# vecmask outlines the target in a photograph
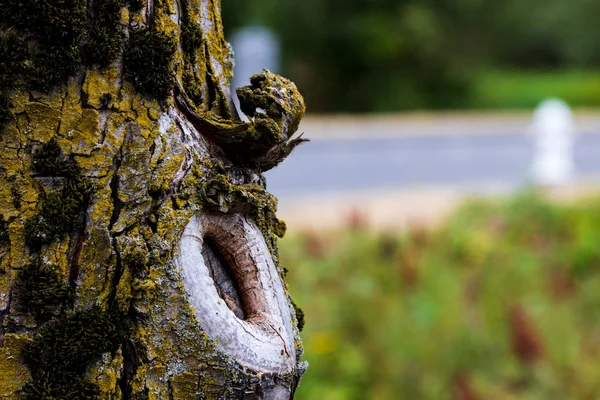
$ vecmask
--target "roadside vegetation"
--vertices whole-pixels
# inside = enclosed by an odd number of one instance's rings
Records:
[[[512,108],[530,107],[547,96],[561,96],[579,106],[597,106],[600,102],[597,90],[600,69],[600,27],[596,19],[600,12],[600,2],[585,0],[368,0],[306,0],[302,1],[268,0],[222,0],[225,34],[230,37],[237,28],[252,25],[269,26],[281,40],[282,74],[296,82],[306,99],[309,112],[389,112],[419,109]]]
[[[539,104],[540,100],[552,97],[561,98],[573,107],[586,108],[590,107],[594,108],[600,106],[600,70],[573,70],[522,71],[518,70],[487,70],[479,73],[473,83],[468,99],[467,107],[477,109],[530,109]]]
[[[596,200],[569,204],[553,204],[532,193],[525,193],[509,201],[499,202],[474,201],[464,206],[440,228],[432,230],[416,225],[404,233],[375,234],[352,222],[353,228],[339,234],[305,234],[287,237],[281,241],[280,251],[283,264],[290,266],[288,281],[295,300],[307,315],[303,336],[309,366],[298,391],[298,399],[590,399],[600,393],[600,202]]]

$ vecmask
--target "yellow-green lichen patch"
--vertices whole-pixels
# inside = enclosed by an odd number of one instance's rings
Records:
[[[148,364],[142,364],[134,371],[134,375],[129,379],[129,387],[132,393],[136,394],[137,393],[147,393],[147,386],[146,380],[147,374]]]
[[[90,219],[93,225],[100,227],[105,227],[109,226],[114,206],[111,196],[110,183],[112,181],[113,173],[103,178],[96,180],[96,187],[98,188],[91,202],[89,210]],[[79,159],[78,164],[86,166],[91,166],[87,164]],[[95,165],[91,167],[95,169]]]
[[[0,350],[0,399],[7,400],[16,400],[20,398],[19,390],[23,383],[28,380],[30,375],[22,356],[22,349],[26,344],[31,343],[31,339],[26,335],[20,335],[9,333],[4,335],[4,343]]]
[[[130,16],[130,10],[126,8],[122,8],[120,11],[120,21],[121,25],[126,26],[129,24]]]
[[[59,110],[42,103],[34,102],[28,102],[25,108],[25,112],[28,124],[22,133],[34,140],[40,142],[47,142],[56,134],[60,121],[61,114]]]
[[[100,133],[98,129],[99,116],[97,111],[93,109],[83,109],[76,120],[70,125],[63,121],[61,128],[64,127],[62,135],[57,138],[57,142],[65,149],[67,153],[85,155],[89,157],[100,139]]]
[[[103,353],[100,361],[95,365],[91,367],[88,376],[88,380],[97,384],[98,390],[98,398],[102,400],[122,400],[122,394],[119,382],[123,374],[123,368],[124,358],[120,346],[114,355],[114,356],[109,353]]]
[[[24,112],[26,104],[29,102],[30,96],[29,92],[22,90],[18,90],[20,91],[15,91],[11,92],[11,109],[14,114],[19,114]]]
[[[68,251],[72,243],[71,236],[63,238],[65,239],[53,242],[44,247],[39,254],[46,264],[54,264],[57,268],[57,270],[62,276],[69,277],[69,270]],[[32,259],[36,259],[39,258],[37,254],[33,254]]]
[[[148,394],[148,400],[160,400],[168,398],[169,396],[168,378],[167,369],[164,365],[159,364],[151,367],[147,370],[145,386],[145,390]]]
[[[144,107],[140,106],[135,108],[134,109],[135,115],[135,126],[137,130],[136,135],[140,136],[141,138],[146,139],[152,138],[156,135],[157,131],[157,123],[149,117],[148,107]],[[137,105],[137,97],[134,102],[134,107]],[[144,148],[147,153],[148,147]]]
[[[71,146],[67,139],[77,123],[82,117],[82,107],[80,103],[80,89],[78,83],[71,79],[64,88],[65,91],[64,96],[60,96],[62,103],[55,106],[56,108],[60,110],[60,123],[56,138],[64,137],[65,141],[62,143],[66,146]],[[44,140],[45,143],[48,140]]]
[[[24,232],[23,223],[20,221],[16,221],[11,223],[9,227],[10,232],[11,242],[9,258],[11,267],[14,268],[25,265],[29,262],[29,253],[24,244]]]
[[[25,177],[20,174],[11,175],[7,180],[8,182],[6,186],[10,192],[10,196],[6,200],[11,202],[14,209],[15,216],[18,215],[24,215],[33,210],[33,208],[37,202],[38,197],[37,186],[37,181],[34,185],[35,180],[28,176]],[[10,210],[1,205],[0,207],[5,211]]]
[[[141,299],[135,302],[149,311],[144,323],[138,326],[132,338],[143,345],[148,359],[155,360],[177,369],[190,372],[195,370],[200,360],[209,361],[214,357],[213,345],[200,328],[191,309],[185,300],[185,291],[178,282],[178,276],[172,264],[161,265],[156,264],[151,266],[149,277],[156,285],[152,292],[154,296]],[[167,370],[160,374],[158,370],[153,370],[152,380],[155,384],[168,382],[171,374]]]
[[[91,109],[83,109],[81,115],[81,116],[74,127],[74,130],[80,132],[84,140],[91,142],[87,145],[98,142],[98,138],[96,135],[98,128],[98,111]],[[67,131],[67,135],[69,134]]]
[[[120,72],[118,66],[114,65],[100,71],[96,69],[88,69],[85,73],[85,79],[83,85],[83,91],[86,96],[86,101],[88,105],[97,109],[104,107],[110,107],[117,98],[120,87],[119,81],[120,77]]]
[[[180,31],[178,10],[179,6],[178,2],[173,0],[160,0],[160,6],[155,7],[155,11],[153,25],[154,29],[174,38],[179,36],[179,31]]]
[[[8,309],[10,297],[9,298],[11,283],[11,279],[9,259],[3,254],[5,250],[0,248],[0,310],[6,310]]]
[[[11,186],[8,180],[4,179],[0,173],[0,238],[0,242],[2,242],[2,238],[8,239],[8,225],[5,226],[3,225],[9,217],[13,217],[17,215],[13,202],[11,198]]]
[[[145,285],[141,283],[147,279],[149,271],[148,260],[148,250],[146,246],[146,242],[139,232],[139,228],[135,227],[125,236],[120,236],[116,238],[118,254],[120,255],[120,260],[121,274],[118,285],[115,290],[115,299],[122,313],[128,313],[134,305],[133,301],[149,295],[145,290],[153,285]]]
[[[143,130],[153,131],[157,126],[156,122],[157,118],[152,117],[159,115],[163,111],[159,102],[155,99],[142,96],[133,96],[131,99],[131,115],[136,124]]]
[[[4,149],[4,153],[0,154],[0,159],[2,162],[2,169],[6,172],[9,177],[15,175],[22,162],[18,157],[24,135],[22,132],[26,129],[28,123],[26,114],[23,112],[16,115],[14,120],[7,125],[2,132],[1,141]],[[12,165],[7,165],[9,163]]]
[[[194,211],[187,208],[184,209],[174,210],[170,204],[163,204],[155,213],[157,220],[157,235],[160,241],[166,244],[171,243],[177,243],[185,226],[189,221]]]
[[[161,110],[160,107],[156,106],[149,106],[148,109],[148,119],[149,117],[152,121],[156,121],[160,118],[161,114]]]
[[[86,231],[87,240],[83,243],[79,259],[79,267],[77,280],[76,297],[76,304],[82,308],[87,308],[99,301],[107,301],[111,289],[107,286],[109,276],[115,271],[110,261],[112,250],[111,239],[107,229],[96,225],[91,225]]]
[[[173,178],[184,163],[186,159],[186,150],[182,144],[171,135],[162,135],[155,141],[156,145],[156,155],[150,160],[153,171],[149,189],[150,193],[157,194],[163,194],[168,192],[171,188],[173,184]]]
[[[179,374],[172,377],[169,382],[170,383],[172,399],[175,400],[196,400],[199,395],[198,376],[191,373],[187,372],[185,373]]]

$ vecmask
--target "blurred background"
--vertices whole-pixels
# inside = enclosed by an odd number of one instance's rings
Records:
[[[308,113],[299,131],[312,141],[298,148],[282,165],[267,173],[268,190],[280,198],[279,216],[288,223],[288,235],[280,241],[280,256],[294,300],[305,313],[303,336],[309,368],[297,392],[298,399],[599,399],[600,395],[600,29],[600,2],[593,0],[302,0],[222,0],[225,33],[236,54],[235,88],[248,84],[248,77],[266,67],[293,80],[305,97]]]

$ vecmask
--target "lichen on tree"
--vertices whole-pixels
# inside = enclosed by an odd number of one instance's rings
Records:
[[[263,172],[280,163],[303,139],[293,137],[304,112],[304,101],[292,82],[266,71],[251,78],[250,85],[238,92],[250,122],[241,122],[233,106],[229,84],[232,76],[233,54],[224,39],[218,0],[64,0],[28,0],[0,3],[0,319],[0,399],[291,399],[305,368],[295,311],[284,281],[284,270],[278,261],[277,239],[285,234],[285,224],[276,217],[277,200],[267,192]]]

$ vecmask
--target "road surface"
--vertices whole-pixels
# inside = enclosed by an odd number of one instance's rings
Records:
[[[530,120],[530,114],[510,115],[438,115],[430,116],[309,118],[300,128],[312,141],[299,147],[281,165],[266,174],[269,191],[280,198],[278,216],[287,221],[289,231],[321,229],[344,229],[359,217],[366,221],[369,227],[379,229],[402,229],[416,222],[434,225],[441,222],[469,197],[502,197],[527,184],[533,153],[533,138],[526,134]],[[574,158],[576,173],[571,184],[561,188],[554,194],[559,198],[575,198],[586,193],[595,193],[600,183],[600,118],[598,114],[576,115],[579,134],[575,135]]]
[[[496,185],[517,187],[526,183],[533,154],[532,138],[520,132],[508,132],[504,134],[481,135],[475,134],[430,134],[416,137],[408,136],[373,138],[353,138],[317,139],[298,147],[284,163],[266,174],[269,191],[282,198],[334,194],[372,190],[405,189],[420,187],[450,187],[454,188]],[[576,168],[576,179],[600,176],[600,130],[596,132],[585,132],[576,136],[574,150],[574,160]]]

